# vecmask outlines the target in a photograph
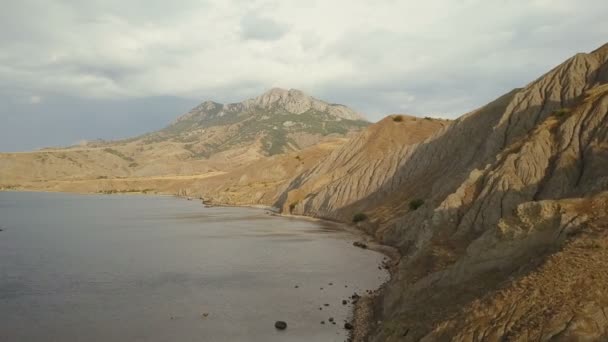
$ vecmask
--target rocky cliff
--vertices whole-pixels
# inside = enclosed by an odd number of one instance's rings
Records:
[[[608,337],[607,304],[605,254],[608,172],[608,44],[589,54],[578,54],[523,88],[514,90],[491,103],[456,120],[423,141],[380,151],[356,158],[353,166],[350,158],[340,158],[336,152],[311,171],[294,179],[277,204],[285,208],[291,204],[294,211],[302,214],[348,221],[358,212],[370,218],[358,225],[385,243],[398,247],[402,254],[397,273],[378,302],[379,324],[369,338],[374,341],[501,340],[544,341],[598,340]],[[326,181],[327,170],[340,170]],[[352,170],[360,173],[350,178]]]

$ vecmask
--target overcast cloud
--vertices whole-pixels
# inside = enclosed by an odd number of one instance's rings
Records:
[[[524,85],[577,52],[588,52],[608,42],[608,2],[604,0],[536,0],[314,1],[240,1],[236,0],[200,1],[104,0],[22,1],[5,2],[0,13],[0,101],[6,104],[0,107],[0,150],[21,150],[50,145],[69,144],[84,138],[118,138],[160,128],[188,108],[206,99],[232,102],[255,96],[272,87],[297,88],[324,100],[348,105],[362,112],[372,121],[394,112],[449,117],[454,117],[481,105],[512,88]]]

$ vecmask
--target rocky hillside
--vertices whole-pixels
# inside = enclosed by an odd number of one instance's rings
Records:
[[[342,136],[369,125],[362,116],[346,106],[327,103],[309,96],[298,90],[293,89],[289,90],[274,88],[260,96],[239,103],[223,104],[207,101],[180,117],[173,124],[160,131],[143,136],[144,141],[171,141],[188,143],[184,146],[198,156],[207,157],[224,151],[237,149],[254,145],[257,153],[264,155],[273,155],[289,151],[293,151],[313,145],[328,135]]]
[[[402,254],[397,273],[378,302],[378,320],[382,321],[371,334],[372,341],[435,341],[439,340],[538,341],[604,340],[608,338],[608,273],[606,268],[608,163],[608,44],[589,54],[578,54],[525,87],[514,90],[493,102],[454,121],[424,141],[388,150],[380,164],[373,152],[351,165],[351,159],[328,158],[312,171],[294,179],[277,204],[285,208],[297,201],[292,207],[296,213],[349,221],[357,214],[364,214],[369,218],[358,225],[385,243],[398,247]],[[323,170],[339,170],[348,167],[329,181],[317,181],[325,178]],[[355,167],[362,171],[355,179],[346,176]],[[367,167],[368,160],[377,167]]]
[[[448,125],[450,121],[430,118],[420,118],[404,115],[392,115],[385,118],[351,139],[349,143],[336,150],[314,168],[294,179],[280,201],[284,210],[294,213],[336,218],[340,217],[330,216],[335,210],[347,205],[352,198],[361,198],[379,188],[395,172],[404,151],[427,138]],[[318,199],[326,202],[317,206],[313,204]],[[332,194],[342,194],[336,197]]]

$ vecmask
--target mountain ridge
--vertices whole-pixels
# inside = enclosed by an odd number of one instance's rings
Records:
[[[360,114],[343,105],[334,105],[314,98],[294,89],[287,90],[274,87],[260,96],[235,103],[223,104],[211,101],[205,101],[187,113],[177,118],[173,123],[161,130],[144,135],[144,139],[153,140],[176,140],[193,143],[188,145],[193,153],[205,157],[219,152],[244,146],[258,145],[258,154],[272,155],[306,147],[318,142],[325,136],[346,135],[370,124]],[[201,139],[196,137],[209,137]]]
[[[294,89],[273,88],[256,97],[247,99],[243,101],[225,104],[209,100],[203,102],[189,112],[177,118],[173,123],[188,120],[196,116],[201,116],[202,120],[212,116],[222,116],[228,113],[250,111],[254,109],[262,109],[271,110],[278,106],[284,108],[288,113],[295,114],[301,114],[311,109],[327,113],[339,119],[367,121],[363,115],[341,104],[332,104],[315,98],[306,94],[300,90]]]

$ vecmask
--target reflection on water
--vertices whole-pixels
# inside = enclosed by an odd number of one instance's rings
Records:
[[[222,207],[206,208],[194,201],[184,201],[168,197],[80,195],[33,193],[0,193],[0,262],[0,341],[343,341],[345,336],[341,327],[350,310],[340,302],[355,291],[361,292],[377,287],[388,276],[376,267],[382,258],[380,254],[352,247],[353,237],[337,228],[334,224],[270,216],[264,210]],[[274,320],[287,320],[288,330],[280,332],[274,329]],[[334,316],[338,325],[318,323]]]

